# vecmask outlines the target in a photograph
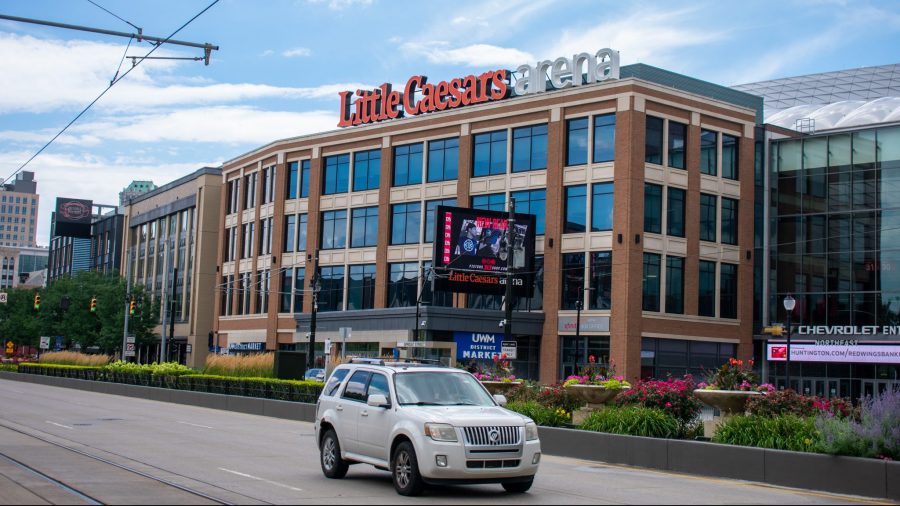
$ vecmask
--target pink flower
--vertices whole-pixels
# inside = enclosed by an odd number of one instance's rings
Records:
[[[672,406],[671,402],[666,402],[665,405],[666,408],[671,408]]]

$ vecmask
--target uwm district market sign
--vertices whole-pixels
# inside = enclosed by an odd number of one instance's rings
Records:
[[[792,342],[790,350],[791,360],[810,362],[900,364],[900,326],[797,326],[795,334],[799,342]],[[785,342],[777,341],[769,341],[767,348],[767,357],[769,361],[785,361],[787,357],[787,346]]]
[[[402,117],[455,109],[471,105],[507,99],[513,91],[518,96],[541,93],[550,89],[561,89],[619,78],[619,53],[605,47],[593,55],[586,53],[538,62],[534,66],[526,64],[518,67],[515,72],[504,69],[491,70],[478,75],[469,75],[431,84],[425,75],[410,76],[402,92],[394,90],[392,84],[385,83],[373,90],[360,90],[339,92],[341,103],[339,127],[358,126]]]

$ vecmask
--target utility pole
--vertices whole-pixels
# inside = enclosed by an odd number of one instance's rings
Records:
[[[129,251],[126,255],[126,281],[125,314],[123,334],[122,355],[122,360],[127,361],[126,353],[128,332],[130,319],[130,303],[132,296],[131,291],[132,287],[131,274],[131,252]]]
[[[168,271],[170,252],[165,250],[164,259],[164,267],[162,287],[159,294],[160,298],[162,314],[161,331],[161,344],[160,353],[157,358],[157,362],[161,363],[164,361],[165,351],[167,344],[167,315],[168,299],[167,295]],[[164,241],[162,246],[168,251],[168,241]]]
[[[176,289],[178,278],[178,268],[174,267],[173,276],[170,300],[169,299],[170,311],[170,319],[169,317],[170,324],[169,335],[170,341],[174,341],[175,315]],[[169,359],[168,349],[166,348],[164,351],[166,361],[170,360]],[[174,253],[174,245],[173,247],[173,255]]]
[[[508,218],[508,222],[506,238],[507,262],[505,300],[504,339],[506,341],[512,341],[512,300],[513,292],[512,288],[513,274],[515,267],[515,217],[515,198],[509,198]]]
[[[315,250],[313,276],[311,281],[311,285],[313,297],[310,324],[310,333],[307,356],[307,369],[314,368],[315,362],[316,317],[318,306],[318,295],[321,288],[318,260],[319,259],[318,250]]]

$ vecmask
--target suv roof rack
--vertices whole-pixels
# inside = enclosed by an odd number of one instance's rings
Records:
[[[357,357],[355,358],[351,358],[349,362],[351,364],[362,364],[376,366],[400,366],[407,367],[411,366],[434,367],[447,367],[438,359],[397,358],[386,361],[385,359],[377,358],[365,358]]]

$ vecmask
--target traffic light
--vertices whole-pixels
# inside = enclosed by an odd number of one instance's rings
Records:
[[[134,316],[136,311],[136,303],[135,299],[132,298],[130,302],[129,311],[131,316]]]
[[[90,312],[92,313],[96,313],[97,305],[97,301],[96,297],[92,297],[90,304]]]
[[[40,309],[41,299],[40,295],[36,293],[34,297],[34,302],[33,307],[35,311],[39,310]]]

